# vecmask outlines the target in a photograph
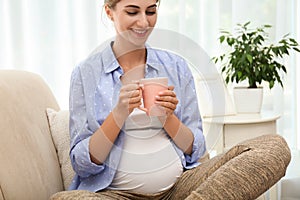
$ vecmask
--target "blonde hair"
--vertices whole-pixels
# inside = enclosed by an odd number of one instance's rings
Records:
[[[120,0],[104,0],[104,3],[108,5],[109,8],[114,8],[115,6]]]
[[[104,3],[108,5],[109,8],[114,8],[118,2],[122,1],[120,0],[104,0]],[[156,1],[159,5],[160,1],[160,0],[156,0]]]

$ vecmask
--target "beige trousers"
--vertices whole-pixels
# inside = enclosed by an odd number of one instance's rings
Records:
[[[183,199],[190,200],[216,200],[220,199],[229,200],[247,200],[255,199],[267,190],[285,175],[286,170],[291,158],[290,150],[285,141],[281,136],[275,135],[267,135],[246,141],[235,146],[223,154],[217,156],[203,163],[199,166],[190,170],[185,171],[172,188],[161,193],[153,194],[142,194],[125,191],[106,190],[96,193],[85,191],[65,191],[57,193],[51,197],[51,200],[56,200],[60,199],[67,200],[81,199],[94,200],[127,200],[164,199],[162,200],[170,199],[179,200]]]

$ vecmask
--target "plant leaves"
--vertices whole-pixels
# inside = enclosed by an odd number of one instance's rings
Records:
[[[269,88],[272,89],[274,85],[274,81],[272,79],[269,83]]]
[[[237,75],[240,80],[242,76],[243,75],[241,71],[239,71],[238,70]]]
[[[219,39],[221,44],[222,42],[223,44],[224,39],[225,41],[225,36],[223,34]]]
[[[283,56],[290,55],[290,51],[294,51],[300,53],[299,45],[295,39],[286,37],[290,36],[287,34],[280,40],[278,44],[273,44],[269,42],[269,33],[265,30],[273,26],[267,24],[254,29],[250,29],[250,21],[243,24],[238,24],[233,33],[222,31],[222,34],[219,38],[220,43],[224,43],[230,47],[230,50],[215,59],[216,62],[222,62],[222,74],[224,74],[226,78],[226,83],[233,82],[238,83],[242,81],[247,80],[250,86],[255,88],[256,84],[261,84],[264,80],[268,83],[270,88],[274,87],[275,84],[278,83],[283,86],[280,74],[280,70],[287,74],[287,70],[283,63],[281,64]]]
[[[251,55],[250,54],[246,54],[246,57],[250,64],[252,64],[253,59]]]
[[[293,48],[294,50],[300,53],[300,50],[298,48],[294,47]]]

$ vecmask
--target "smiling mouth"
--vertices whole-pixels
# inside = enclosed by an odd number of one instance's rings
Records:
[[[140,37],[141,37],[145,36],[148,31],[148,29],[142,29],[144,30],[138,29],[132,29],[133,32]]]

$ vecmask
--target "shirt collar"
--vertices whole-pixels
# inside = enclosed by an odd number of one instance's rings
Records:
[[[103,51],[103,64],[105,73],[110,73],[115,70],[119,68],[120,66],[116,58],[112,49],[112,46],[113,42],[110,42],[110,46],[109,44]],[[154,69],[159,71],[161,66],[161,63],[160,63],[155,51],[156,50],[150,47],[150,46],[146,44],[147,54],[146,66],[149,67],[154,68]]]
[[[147,58],[146,62],[147,66],[154,68],[154,69],[159,71],[161,66],[161,63],[160,63],[158,58],[156,54],[156,51],[158,51],[154,49],[148,45],[146,45],[147,53]]]
[[[105,73],[110,73],[120,67],[120,66],[116,58],[112,49],[112,46],[113,42],[110,42],[108,46],[104,49],[102,54],[103,56],[103,65]]]

